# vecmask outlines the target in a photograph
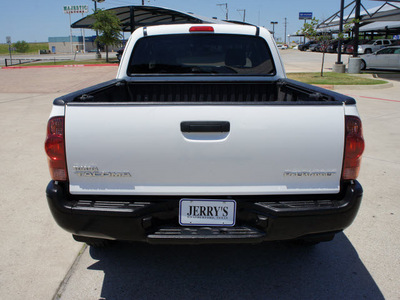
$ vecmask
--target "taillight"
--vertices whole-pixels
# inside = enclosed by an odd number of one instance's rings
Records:
[[[360,168],[361,160],[365,145],[363,135],[362,125],[361,121],[358,117],[354,116],[345,116],[345,147],[343,168],[342,177],[345,180],[349,180],[356,179],[358,176]]]
[[[47,134],[45,144],[45,150],[48,157],[48,161],[50,173],[52,179],[58,181],[65,181],[68,179],[66,163],[65,151],[64,128],[64,117],[53,117],[48,121]]]
[[[211,26],[192,26],[191,28],[190,26],[189,32],[214,32],[214,28]]]

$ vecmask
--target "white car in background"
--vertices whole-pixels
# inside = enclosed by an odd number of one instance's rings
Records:
[[[362,70],[370,68],[383,69],[389,69],[400,70],[400,46],[390,46],[392,47],[387,47],[377,51],[371,54],[360,55],[361,60],[361,68]]]
[[[284,50],[288,49],[288,45],[286,44],[277,44],[277,48],[283,50]]]

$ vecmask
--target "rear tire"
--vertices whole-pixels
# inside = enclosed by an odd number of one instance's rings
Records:
[[[365,70],[366,68],[366,62],[363,60],[361,60],[360,67],[361,70]]]
[[[103,248],[108,246],[111,242],[111,240],[97,238],[87,237],[75,235],[74,234],[72,235],[75,241],[86,243],[89,246],[97,248]]]

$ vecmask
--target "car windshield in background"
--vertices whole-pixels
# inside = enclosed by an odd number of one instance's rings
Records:
[[[268,44],[261,37],[238,35],[196,34],[178,34],[176,35],[163,35],[146,37],[139,40],[136,45],[133,51],[128,69],[128,75],[139,74],[210,74],[233,75],[275,75],[275,69]]]

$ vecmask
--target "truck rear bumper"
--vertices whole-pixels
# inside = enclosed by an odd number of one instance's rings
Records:
[[[242,196],[225,197],[229,199],[235,199],[237,203],[236,225],[232,227],[183,227],[178,223],[179,203],[181,197],[119,196],[96,197],[70,195],[67,187],[51,180],[46,191],[48,203],[52,214],[59,226],[75,235],[98,238],[134,241],[143,241],[151,243],[252,243],[266,241],[294,239],[314,235],[339,232],[349,226],[353,221],[358,211],[361,202],[363,191],[361,185],[356,181],[349,183],[342,188],[343,192],[337,195],[315,195],[290,197],[274,196]],[[221,199],[221,195],[216,198]]]

